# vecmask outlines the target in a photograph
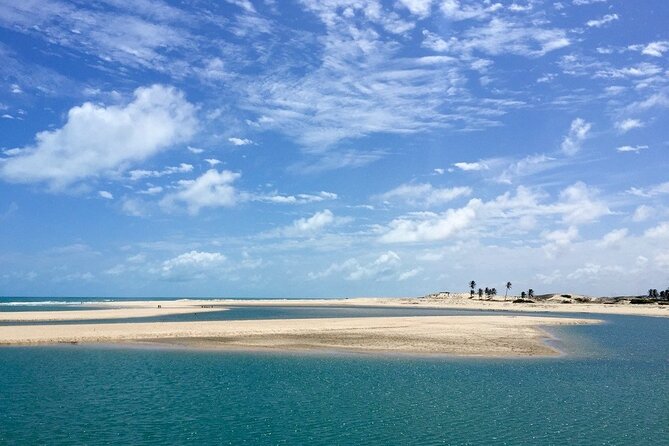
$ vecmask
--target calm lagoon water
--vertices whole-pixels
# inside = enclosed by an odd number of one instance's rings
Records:
[[[280,354],[125,348],[113,346],[0,347],[0,444],[405,444],[523,444],[644,445],[669,444],[669,319],[605,315],[606,325],[551,328],[560,340],[556,344],[569,354],[561,358],[493,360],[445,358],[421,358],[332,354]],[[314,309],[261,309],[238,311],[234,317],[254,318],[273,317],[326,317]],[[332,309],[330,316],[350,316],[351,309]],[[359,314],[376,312],[372,309],[359,309]]]

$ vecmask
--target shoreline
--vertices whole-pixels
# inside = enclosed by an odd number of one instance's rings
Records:
[[[154,307],[162,304],[163,308],[182,308],[192,306],[214,306],[219,310],[230,307],[278,306],[289,307],[360,307],[393,308],[447,309],[458,310],[545,313],[604,314],[611,314],[662,317],[669,317],[669,305],[638,305],[626,303],[600,303],[596,302],[580,303],[565,303],[541,300],[534,303],[514,303],[510,300],[486,300],[470,299],[460,294],[444,298],[410,297],[401,298],[371,297],[320,299],[232,299],[228,298],[210,299],[147,300],[119,301],[95,303],[96,306],[116,308],[141,308]]]

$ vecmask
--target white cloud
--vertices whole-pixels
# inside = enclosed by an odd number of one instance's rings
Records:
[[[329,209],[314,213],[312,216],[298,219],[294,221],[289,225],[267,234],[271,236],[296,237],[311,237],[323,231],[327,228],[342,225],[350,222],[352,219],[348,217],[339,217],[334,215]]]
[[[579,237],[579,230],[575,226],[571,226],[566,229],[562,230],[558,230],[547,232],[543,234],[543,238],[547,241],[554,245],[562,247],[570,245],[574,241]]]
[[[542,154],[538,154],[534,155],[529,155],[508,165],[500,175],[495,178],[495,181],[500,183],[511,184],[518,178],[536,174],[554,167],[559,164],[555,158]]]
[[[217,165],[222,163],[220,160],[216,159],[208,158],[210,159],[205,159],[205,163],[206,162],[212,167],[216,166]]]
[[[388,280],[393,277],[397,277],[397,271],[401,264],[401,259],[399,255],[393,251],[389,251],[381,254],[374,260],[370,262],[362,263],[357,259],[351,258],[341,263],[335,263],[331,265],[324,271],[317,273],[310,273],[309,278],[313,280],[322,278],[338,274],[342,274],[345,280],[356,281],[365,279],[372,280]]]
[[[204,150],[203,149],[191,146],[187,146],[187,149],[192,153],[196,154],[200,154],[204,152]]]
[[[636,222],[642,222],[647,220],[654,215],[655,211],[653,208],[647,205],[639,205],[635,210],[631,219]]]
[[[489,166],[483,162],[457,162],[452,165],[463,171],[475,171],[488,170]]]
[[[608,1],[609,0],[572,0],[572,4],[577,6],[588,5],[598,3],[604,3]]]
[[[607,204],[597,197],[597,191],[581,182],[577,182],[561,191],[558,200],[552,203],[544,204],[540,202],[542,195],[522,186],[517,187],[515,195],[507,192],[490,201],[485,202],[479,199],[472,199],[462,208],[450,209],[442,213],[426,212],[415,212],[393,220],[385,226],[380,226],[376,228],[380,241],[386,243],[416,242],[444,240],[460,235],[481,233],[491,236],[498,231],[518,231],[524,233],[533,229],[537,224],[537,218],[555,219],[577,230],[577,226],[594,222],[603,216],[611,214]]]
[[[313,233],[321,230],[335,222],[335,218],[333,213],[327,209],[326,210],[318,212],[307,218],[302,218],[295,221],[290,228],[292,232],[296,234]]]
[[[619,229],[613,230],[608,233],[600,240],[599,245],[606,248],[619,245],[627,236],[629,232],[627,228],[623,228]]]
[[[253,143],[253,141],[249,139],[235,137],[231,137],[227,139],[230,143],[236,146],[241,146],[248,145]]]
[[[590,20],[585,24],[589,27],[594,27],[599,28],[609,23],[620,19],[618,15],[614,13],[615,14],[608,14],[604,16],[600,19],[594,19]]]
[[[159,194],[164,190],[163,187],[159,186],[151,186],[146,189],[141,191],[136,192],[139,194],[148,195],[155,195]]]
[[[621,146],[616,148],[616,151],[623,153],[627,152],[631,152],[638,153],[642,150],[648,149],[648,145],[641,145],[631,146],[627,145],[625,146]]]
[[[170,175],[178,173],[187,173],[193,171],[193,167],[191,164],[183,163],[178,166],[169,166],[164,169],[160,171],[152,170],[142,170],[136,169],[128,172],[130,180],[135,181],[142,179],[160,177],[167,175]]]
[[[167,195],[162,199],[160,204],[163,208],[168,210],[173,209],[180,204],[184,204],[190,214],[197,214],[203,208],[230,207],[234,206],[240,199],[239,194],[233,185],[236,180],[240,178],[241,174],[225,170],[220,172],[214,169],[210,169],[199,177],[194,180],[182,180],[177,183],[179,188],[178,191]]]
[[[603,216],[612,214],[606,203],[596,198],[597,191],[589,187],[584,182],[578,182],[562,190],[560,194],[560,201],[553,207],[562,214],[563,221],[568,224],[574,225],[594,222]]]
[[[338,199],[338,195],[335,193],[322,191],[317,194],[307,194],[287,195],[283,195],[276,192],[269,194],[263,194],[252,197],[252,200],[256,201],[280,204],[302,204],[320,202],[328,200],[334,200]]]
[[[656,226],[645,231],[644,236],[650,238],[665,238],[669,237],[669,222],[664,222]]]
[[[622,267],[615,265],[601,266],[603,265],[592,263],[587,263],[582,267],[577,269],[567,275],[567,279],[573,280],[577,280],[585,278],[592,278],[615,274],[618,275],[626,271]]]
[[[379,240],[384,243],[395,243],[418,242],[444,240],[454,236],[471,225],[476,215],[475,210],[471,207],[467,206],[456,210],[450,209],[443,213],[438,215],[430,213],[423,218],[402,218],[396,219],[390,222],[384,233],[380,236]]]
[[[98,195],[102,198],[111,200],[114,198],[112,193],[109,192],[104,190],[100,190],[99,192],[98,190]]]
[[[446,41],[431,33],[424,33],[427,38],[423,45],[436,51],[449,52],[462,55],[469,55],[476,50],[489,55],[513,54],[528,57],[539,57],[571,44],[564,30],[555,28],[544,28],[496,17],[484,25],[469,28],[461,34],[461,38],[451,37]]]
[[[0,176],[7,181],[22,183],[47,183],[52,189],[61,189],[75,182],[96,176],[104,175],[150,157],[163,150],[191,138],[196,129],[195,107],[187,101],[182,93],[171,87],[156,85],[146,88],[138,88],[134,94],[134,100],[125,106],[101,106],[88,102],[69,110],[66,124],[60,129],[37,133],[35,145],[24,147],[19,155],[0,161]]]
[[[664,182],[648,188],[642,188],[632,187],[626,192],[636,196],[647,198],[654,197],[660,195],[669,194],[669,182]]]
[[[387,202],[402,202],[409,205],[414,206],[426,207],[437,206],[471,194],[471,188],[467,187],[437,188],[429,184],[409,184],[403,184],[393,189],[378,196],[377,199]]]
[[[402,272],[398,277],[398,281],[403,281],[407,280],[416,276],[423,271],[422,270],[421,268],[415,268],[408,271]]]
[[[644,55],[655,57],[663,57],[665,52],[669,51],[669,41],[655,41],[649,43],[645,45],[632,45],[627,48],[633,51],[640,51]]]
[[[352,150],[340,151],[330,151],[324,154],[318,154],[316,158],[312,162],[306,161],[301,161],[290,166],[289,170],[302,174],[315,174],[320,172],[345,168],[353,169],[360,168],[377,161],[387,154],[385,152],[376,150],[370,151],[360,151]]]
[[[463,6],[459,0],[443,0],[441,4],[440,8],[445,17],[451,20],[458,21],[473,19],[485,19],[495,12],[503,8],[502,3],[494,3],[489,6],[482,6],[478,4],[468,5]]]
[[[205,252],[193,250],[164,261],[161,265],[160,272],[163,276],[180,278],[186,280],[200,278],[204,278],[204,274],[208,272],[213,272],[219,269],[226,262],[226,258],[223,254],[216,252]]]
[[[616,127],[620,133],[626,133],[633,129],[640,128],[644,127],[644,123],[638,119],[632,119],[630,118],[616,123]]]
[[[225,0],[229,3],[237,6],[241,8],[245,11],[249,13],[255,13],[256,11],[253,5],[250,0]]]
[[[634,65],[620,68],[612,67],[606,65],[597,70],[594,75],[595,78],[614,79],[636,79],[652,77],[662,73],[663,69],[659,66],[655,64],[644,62]]]
[[[432,5],[434,2],[434,0],[399,0],[399,2],[409,10],[413,14],[422,18],[429,16],[431,12]]]
[[[572,121],[568,135],[564,139],[561,145],[562,152],[569,156],[572,156],[579,152],[582,144],[586,139],[591,128],[591,124],[581,118],[577,118]]]

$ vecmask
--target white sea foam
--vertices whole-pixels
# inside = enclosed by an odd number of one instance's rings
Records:
[[[56,305],[82,305],[99,303],[100,301],[97,302],[93,301],[12,301],[8,302],[0,302],[0,306],[33,306]]]

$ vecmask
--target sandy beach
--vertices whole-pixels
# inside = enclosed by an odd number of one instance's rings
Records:
[[[545,326],[596,323],[592,320],[501,315],[497,316],[448,316],[303,319],[141,323],[42,325],[0,326],[0,344],[13,345],[65,343],[155,342],[201,347],[294,350],[328,349],[363,352],[385,352],[499,357],[504,356],[544,356],[560,354],[544,342],[549,337],[540,327]]]
[[[468,299],[468,294],[461,293],[445,298],[419,298],[415,297],[397,298],[370,297],[326,299],[184,299],[169,301],[123,301],[96,303],[96,306],[114,309],[120,308],[155,309],[161,304],[163,311],[175,309],[186,312],[190,307],[194,311],[211,311],[210,305],[220,309],[237,306],[307,306],[326,307],[330,306],[361,307],[377,307],[422,308],[516,312],[572,313],[577,314],[613,314],[660,317],[669,317],[669,305],[637,305],[626,303],[607,304],[594,302],[584,303],[565,303],[559,299],[543,300],[532,303],[513,303],[511,295],[506,301],[499,297],[493,300]]]

